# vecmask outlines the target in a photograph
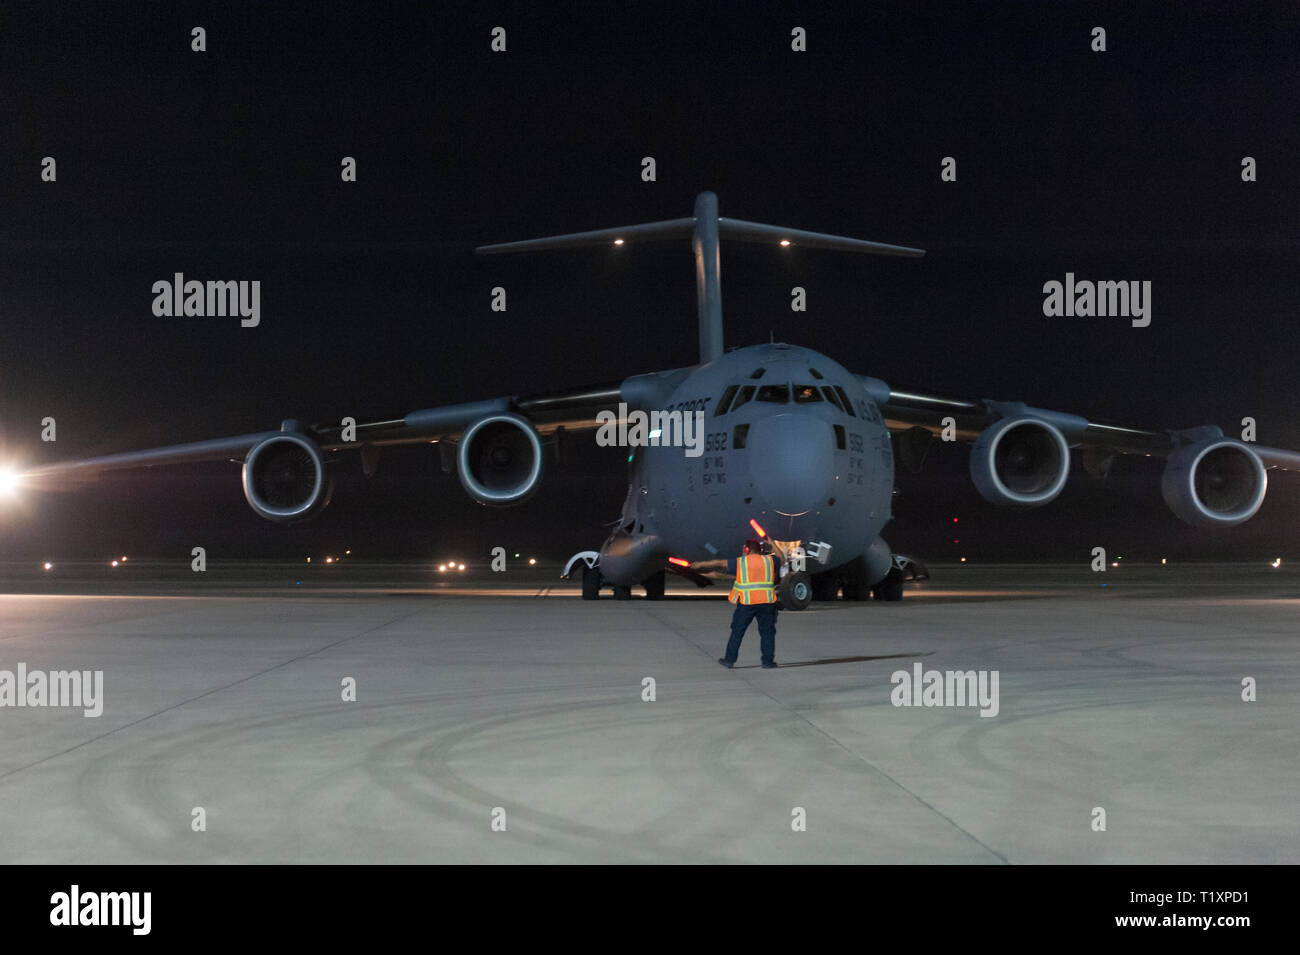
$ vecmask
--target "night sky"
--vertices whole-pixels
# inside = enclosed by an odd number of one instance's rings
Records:
[[[723,215],[923,247],[921,261],[724,244],[723,300],[728,347],[775,339],[817,348],[849,368],[912,390],[1013,400],[1157,430],[1257,419],[1259,443],[1300,449],[1295,408],[1300,350],[1300,4],[784,4],[656,5],[232,3],[5,4],[0,11],[0,408],[9,459],[32,464],[276,427],[287,416],[310,422],[389,417],[438,404],[559,389],[694,363],[697,353],[693,268],[688,243],[475,259],[474,245],[689,215],[698,190],[717,191]],[[350,546],[358,556],[426,557],[444,545],[484,555],[497,543],[558,558],[599,544],[624,495],[624,453],[573,441],[537,496],[521,508],[490,511],[472,503],[427,447],[386,452],[375,480],[345,465],[331,506],[316,522],[284,528],[260,520],[243,501],[236,465],[189,466],[106,480],[82,493],[29,497],[0,515],[0,548],[7,557],[177,556],[202,543],[212,557],[295,556]],[[890,544],[924,558],[1085,560],[1096,543],[1136,558],[1270,558],[1291,548],[1300,519],[1300,474],[1271,473],[1269,498],[1251,524],[1213,533],[1182,526],[1159,498],[1159,461],[1123,460],[1105,485],[1079,474],[1054,504],[1018,514],[982,502],[967,477],[965,447],[939,447],[922,476],[902,475]],[[151,285],[178,272],[190,278],[261,280],[262,324],[243,330],[236,319],[154,317]],[[1152,325],[1139,330],[1120,318],[1044,318],[1042,284],[1076,277],[1153,282]],[[808,288],[808,312],[790,312],[791,286]],[[507,287],[509,311],[490,311],[489,289]],[[808,53],[790,51],[792,27],[808,29]],[[506,27],[508,53],[490,52],[492,27]],[[940,182],[943,156],[956,157],[958,182]],[[340,181],[342,157],[356,157],[358,182]],[[57,443],[39,441],[44,416],[57,419]],[[641,157],[656,157],[657,182],[641,181]],[[1107,29],[1107,53],[1090,50],[1092,27]],[[1243,156],[1257,159],[1258,182],[1241,181]],[[192,27],[207,29],[207,52],[191,51]],[[41,182],[43,156],[56,158],[57,182]]]

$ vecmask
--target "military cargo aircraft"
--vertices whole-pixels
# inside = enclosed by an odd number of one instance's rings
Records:
[[[880,536],[891,518],[896,462],[915,469],[936,436],[969,442],[971,480],[989,502],[1010,507],[1047,506],[1062,490],[1069,474],[1071,449],[1079,449],[1086,471],[1101,476],[1118,453],[1165,457],[1162,496],[1183,521],[1208,527],[1238,525],[1256,514],[1266,494],[1269,468],[1300,469],[1300,453],[1230,439],[1216,426],[1152,432],[1094,422],[1076,414],[1042,409],[1014,401],[964,400],[900,390],[808,348],[770,342],[724,351],[719,248],[724,239],[917,258],[924,250],[722,217],[714,193],[704,192],[688,218],[485,246],[478,253],[496,254],[689,238],[695,258],[700,359],[696,365],[633,375],[617,382],[543,394],[505,396],[412,411],[402,417],[310,427],[288,419],[277,429],[38,467],[10,477],[17,485],[58,488],[110,471],[196,461],[240,461],[244,495],[254,512],[274,522],[308,519],[329,504],[333,459],[355,450],[366,474],[373,474],[381,448],[407,443],[434,443],[470,498],[484,506],[521,505],[543,481],[545,446],[575,432],[589,432],[638,412],[654,412],[666,423],[676,411],[704,429],[702,446],[693,450],[668,440],[630,447],[628,488],[618,522],[600,548],[572,556],[563,573],[581,572],[584,598],[595,599],[606,585],[625,600],[639,584],[651,599],[663,596],[667,572],[705,583],[753,536],[767,537],[784,557],[781,603],[800,610],[812,599],[900,599],[905,565]]]

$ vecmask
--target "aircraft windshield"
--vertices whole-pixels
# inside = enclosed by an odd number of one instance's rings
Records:
[[[745,385],[740,391],[736,398],[731,410],[735,411],[753,398],[755,390],[755,386],[749,385]]]
[[[720,416],[726,413],[732,399],[739,387],[738,385],[730,385],[725,390],[718,404],[715,409],[714,416]]]
[[[844,389],[840,386],[836,384],[835,389],[841,400],[842,407],[848,415],[856,417],[851,403]]]

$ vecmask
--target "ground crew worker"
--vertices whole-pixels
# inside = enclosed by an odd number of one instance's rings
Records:
[[[776,668],[775,655],[775,639],[777,612],[775,589],[779,560],[773,556],[770,541],[748,540],[745,545],[743,555],[736,560],[735,582],[728,598],[735,606],[731,626],[731,633],[724,656],[717,661],[726,668],[732,668],[736,661],[743,637],[751,621],[757,617],[760,636],[761,663],[763,668]]]

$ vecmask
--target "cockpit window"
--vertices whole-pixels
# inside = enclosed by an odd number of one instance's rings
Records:
[[[790,389],[788,384],[783,384],[779,385],[760,386],[757,392],[756,400],[760,402],[779,403],[788,403],[790,399]]]
[[[842,411],[843,410],[838,397],[832,387],[828,386],[823,386],[822,390],[827,401],[831,403],[834,407],[838,408]]]
[[[741,388],[735,399],[734,404],[731,409],[733,411],[737,410],[753,398],[755,391],[755,386],[751,385],[746,385]]]
[[[821,395],[816,386],[796,384],[793,387],[793,392],[794,402],[798,404],[819,402],[823,400]]]
[[[720,416],[725,414],[732,399],[739,387],[738,385],[730,385],[725,390],[715,409],[714,416]]]
[[[842,386],[836,385],[835,389],[840,398],[843,409],[851,416],[856,416],[851,403],[847,395]]]

